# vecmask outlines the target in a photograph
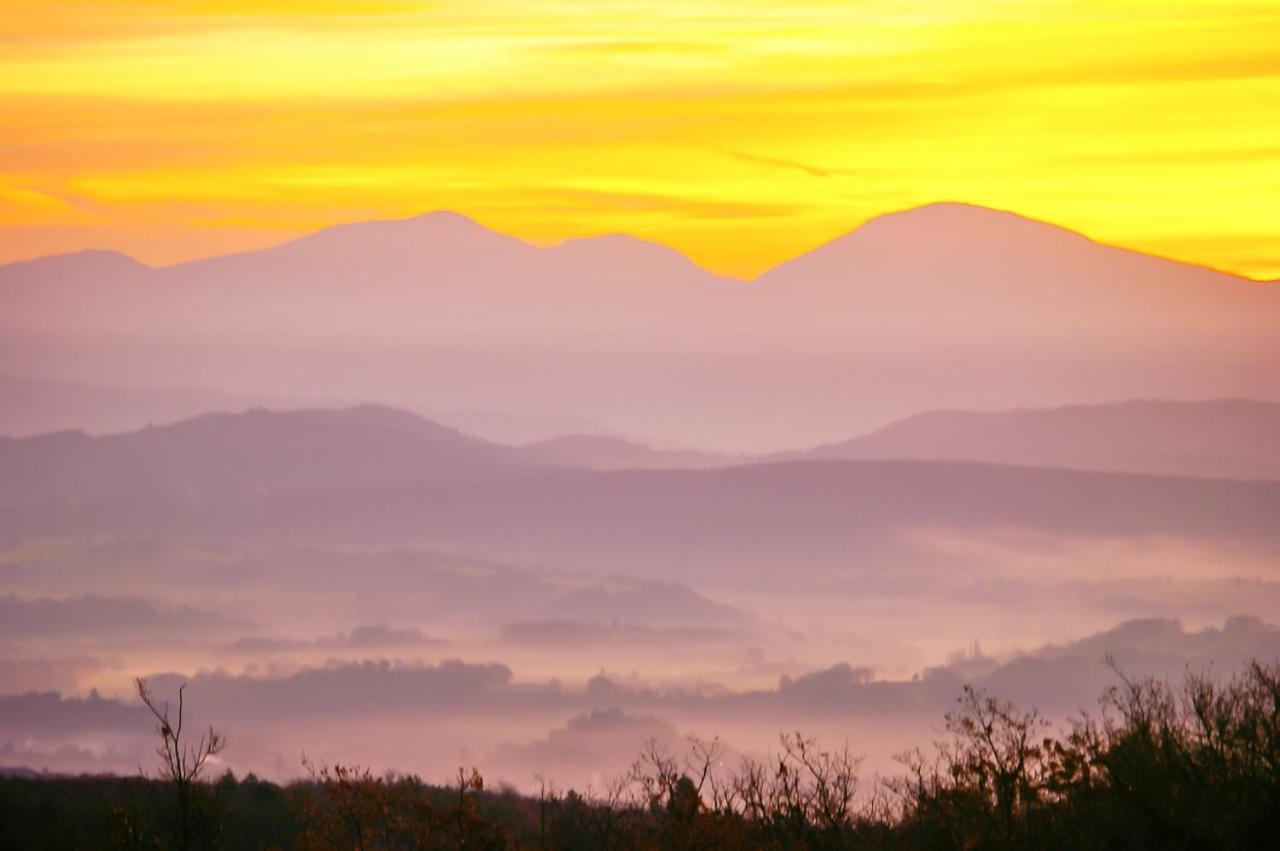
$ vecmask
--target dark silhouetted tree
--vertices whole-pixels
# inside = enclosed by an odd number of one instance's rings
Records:
[[[158,722],[157,729],[163,743],[155,750],[161,761],[161,777],[173,784],[176,793],[177,827],[180,848],[184,851],[191,847],[192,831],[192,803],[193,787],[198,781],[208,761],[223,750],[226,741],[211,726],[194,741],[184,737],[185,703],[185,683],[179,686],[176,717],[171,719],[168,701],[158,705],[143,678],[137,678],[134,683],[140,699]]]

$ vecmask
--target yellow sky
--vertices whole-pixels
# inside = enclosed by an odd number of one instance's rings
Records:
[[[40,3],[0,1],[0,262],[90,246],[118,248],[156,263],[269,244],[332,223],[451,209],[537,242],[619,230],[671,244],[717,271],[749,276],[885,212],[937,200],[958,200],[1004,208],[1071,227],[1096,238],[1264,278],[1280,276],[1280,9],[1277,0],[775,0],[620,0],[367,0],[361,3],[281,0],[51,0]]]

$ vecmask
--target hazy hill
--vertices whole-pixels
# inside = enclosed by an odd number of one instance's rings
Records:
[[[599,470],[638,469],[700,469],[728,466],[737,463],[745,463],[751,459],[740,456],[719,455],[693,451],[661,450],[621,438],[597,435],[566,435],[522,446],[519,453],[527,459],[548,465],[580,467]]]
[[[851,233],[770,270],[755,282],[785,303],[857,309],[865,319],[934,325],[945,319],[958,339],[985,333],[1017,334],[1028,341],[1089,329],[1103,341],[1113,337],[1133,347],[1149,341],[1125,335],[1141,330],[1159,335],[1178,327],[1206,335],[1229,329],[1260,331],[1266,320],[1245,310],[1249,304],[1270,304],[1275,310],[1274,289],[1226,274],[1094,242],[1075,232],[1013,214],[964,204],[937,204],[875,218]]]
[[[714,276],[669,248],[622,236],[598,237],[540,249],[453,214],[339,226],[270,249],[157,269],[102,251],[0,267],[0,371],[126,385],[197,385],[274,398],[371,398],[417,410],[553,411],[606,424],[618,432],[726,451],[776,450],[842,439],[854,431],[925,409],[1044,406],[1064,399],[1269,397],[1280,365],[1280,288],[1095,243],[1073,232],[1009,214],[964,205],[939,204],[881,217],[748,283]]]
[[[894,423],[868,435],[845,442],[819,447],[804,454],[813,458],[874,459],[905,458],[959,460],[1160,474],[1257,479],[1280,479],[1280,404],[1256,401],[1218,400],[1198,402],[1145,401],[994,412],[944,411],[926,413]]]
[[[77,382],[50,381],[0,375],[0,435],[17,437],[38,435],[56,431],[81,430],[91,433],[106,433],[133,430],[149,424],[165,424],[207,413],[238,411],[269,404],[266,398],[237,395],[200,387],[132,388],[96,386]]]
[[[273,492],[353,492],[394,482],[448,480],[494,474],[520,463],[514,452],[398,410],[372,405],[340,410],[252,411],[236,414],[209,414],[169,425],[121,434],[91,436],[75,430],[22,439],[0,438],[0,479],[6,483],[0,499],[10,504],[54,499],[77,503],[139,495],[199,498],[216,495],[246,495]]]
[[[179,333],[191,342],[373,344],[584,343],[593,340],[617,343],[654,333],[670,322],[671,298],[692,306],[711,284],[724,284],[671,249],[623,236],[576,240],[546,250],[490,230],[459,214],[436,212],[409,219],[338,225],[275,247],[154,269],[112,252],[92,252],[48,258],[0,267],[0,297],[8,308],[0,329],[13,333],[163,340]]]
[[[94,434],[107,434],[134,430],[150,425],[166,425],[203,414],[238,412],[254,408],[288,409],[308,407],[340,407],[358,400],[329,399],[301,400],[297,398],[239,395],[207,387],[121,387],[0,375],[0,436],[27,437],[58,431],[79,430]],[[548,440],[567,434],[608,431],[601,424],[579,418],[542,413],[522,414],[498,410],[468,409],[443,409],[431,407],[417,411],[424,417],[478,438],[513,445]]]
[[[93,436],[79,430],[66,430],[17,439],[0,437],[0,477],[6,478],[5,502],[53,498],[85,501],[107,495],[152,493],[200,494],[362,488],[397,482],[451,480],[547,467],[598,469],[698,468],[729,465],[733,458],[688,451],[663,451],[615,437],[574,434],[513,448],[478,438],[401,410],[371,404],[339,409],[248,410],[241,412],[206,414],[137,430]],[[41,395],[62,393],[72,402],[93,402],[98,393],[115,402],[128,402],[107,390],[0,379],[0,392],[13,387],[12,398],[34,397],[38,409]],[[176,405],[217,398],[216,393],[157,393],[154,398]]]
[[[794,568],[884,569],[899,563],[904,541],[930,530],[1018,530],[1065,539],[1154,538],[1200,539],[1274,554],[1280,546],[1280,483],[1179,478],[934,461],[806,461],[703,470],[640,470],[609,472],[541,467],[513,450],[467,437],[400,411],[365,407],[340,411],[255,412],[204,417],[163,428],[98,438],[72,433],[0,442],[0,480],[5,482],[0,534],[11,537],[80,533],[264,536],[275,539],[346,543],[426,543],[462,552],[554,566],[668,577],[761,570],[785,576]]]

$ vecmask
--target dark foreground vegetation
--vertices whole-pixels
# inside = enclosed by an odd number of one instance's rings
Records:
[[[486,788],[478,773],[461,770],[452,785],[430,786],[413,776],[379,776],[348,766],[308,766],[310,779],[282,786],[248,777],[203,778],[202,771],[223,743],[211,730],[194,736],[163,707],[156,707],[162,767],[158,778],[0,778],[0,848],[241,849],[431,849],[444,848],[671,849],[738,848],[963,849],[1243,849],[1280,847],[1280,666],[1256,665],[1227,683],[1190,675],[1181,687],[1120,677],[1097,716],[1081,718],[1056,734],[1040,716],[967,689],[946,721],[947,737],[929,748],[904,754],[899,776],[859,781],[858,760],[846,750],[827,750],[799,735],[783,737],[777,757],[728,765],[719,743],[693,741],[682,755],[647,746],[629,773],[599,790],[559,792],[548,788],[533,796]]]

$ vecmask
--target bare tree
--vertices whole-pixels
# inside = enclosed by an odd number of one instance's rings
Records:
[[[178,805],[178,827],[180,846],[184,851],[190,847],[191,831],[191,788],[198,780],[208,760],[222,751],[225,745],[225,738],[214,731],[211,725],[194,743],[183,739],[185,683],[179,687],[176,718],[171,720],[168,701],[159,706],[143,678],[135,678],[135,684],[139,697],[157,720],[162,743],[155,751],[161,760],[161,777],[172,782],[176,790]]]

